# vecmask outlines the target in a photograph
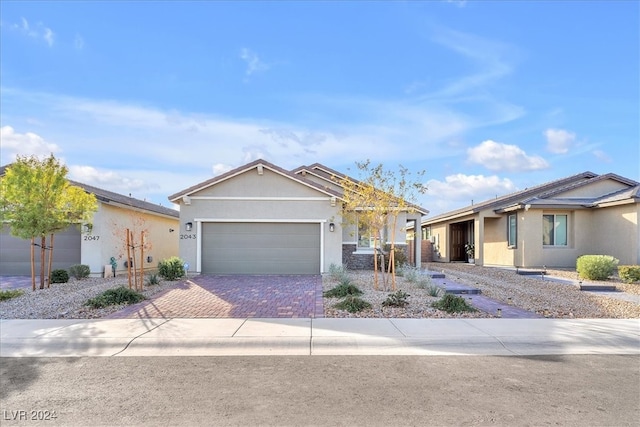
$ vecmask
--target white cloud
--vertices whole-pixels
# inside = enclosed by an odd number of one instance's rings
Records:
[[[114,171],[100,170],[90,166],[84,166],[74,165],[69,167],[69,178],[82,183],[109,190],[125,194],[126,193],[148,188],[143,180],[125,177]]]
[[[34,133],[29,132],[22,134],[16,133],[13,127],[9,126],[3,126],[0,130],[0,161],[4,164],[15,161],[17,155],[26,156],[34,155],[38,157],[45,157],[60,151],[60,149],[56,144],[47,142],[40,136]]]
[[[471,74],[456,78],[439,91],[428,96],[450,96],[466,94],[476,89],[482,89],[482,96],[486,96],[485,89],[491,84],[510,74],[513,70],[512,59],[516,54],[515,49],[511,46],[471,34],[444,28],[440,28],[433,37],[434,41],[454,51],[475,64],[476,70]]]
[[[233,169],[233,166],[225,164],[219,163],[217,163],[212,166],[213,175],[216,176],[220,175],[229,171]]]
[[[433,180],[429,180],[426,185],[428,189],[422,205],[431,211],[430,216],[435,216],[441,213],[480,202],[517,191],[515,184],[510,180],[506,178],[501,178],[495,175],[490,176],[476,175],[455,174],[445,177],[445,181]]]
[[[457,174],[446,176],[445,181],[431,180],[427,181],[428,195],[449,199],[458,200],[469,200],[473,199],[478,202],[496,195],[501,195],[516,191],[516,188],[512,181],[506,178],[502,179],[495,175],[491,176]]]
[[[47,43],[50,47],[53,46],[54,42],[54,34],[52,30],[48,28],[44,28],[43,35],[44,36],[42,36]]]
[[[17,31],[23,35],[36,39],[42,40],[50,47],[52,47],[54,43],[55,33],[49,28],[45,26],[41,23],[39,23],[34,26],[30,24],[26,18],[22,17],[20,24],[11,24],[8,26],[12,29]]]
[[[447,2],[445,3],[450,3],[455,5],[460,8],[462,8],[466,6],[467,0],[444,0]]]
[[[240,54],[240,58],[244,60],[247,64],[246,75],[249,76],[255,73],[268,70],[270,66],[262,61],[260,59],[256,53],[247,48],[243,48]]]
[[[603,151],[601,150],[596,150],[592,151],[592,153],[597,159],[604,163],[610,163],[612,162],[612,158]]]
[[[467,161],[474,163],[479,164],[490,170],[497,171],[508,171],[513,172],[546,169],[549,165],[546,160],[539,156],[530,156],[523,150],[517,146],[500,143],[490,140],[486,140],[477,146],[467,149]]]
[[[561,129],[547,129],[544,133],[547,140],[547,150],[553,153],[559,154],[563,154],[568,152],[572,145],[575,141],[576,137],[575,133],[569,132],[565,130]]]

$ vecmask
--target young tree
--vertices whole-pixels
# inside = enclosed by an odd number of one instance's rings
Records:
[[[49,266],[51,265],[53,250],[53,235],[71,225],[90,221],[97,207],[96,196],[87,193],[79,187],[71,186],[66,177],[68,169],[51,154],[47,159],[39,160],[36,156],[24,157],[18,156],[17,161],[8,167],[4,176],[0,178],[0,220],[9,225],[12,235],[25,239],[31,239],[31,254],[32,288],[35,291],[35,259],[34,246],[40,246],[40,290],[45,286],[45,254],[47,249],[51,250]],[[52,236],[48,247],[46,240],[48,235]],[[35,242],[39,237],[39,243]]]
[[[378,274],[378,242],[382,242],[385,237],[385,230],[390,227],[391,231],[390,239],[391,245],[388,263],[388,271],[392,277],[392,290],[396,290],[395,261],[395,235],[398,219],[401,212],[415,212],[416,207],[413,203],[418,193],[424,192],[427,188],[418,180],[413,180],[407,168],[400,166],[397,173],[385,170],[382,164],[373,167],[369,159],[363,162],[356,162],[360,177],[359,181],[346,176],[333,178],[344,189],[343,202],[343,217],[349,223],[367,226],[375,236],[374,243],[374,287],[377,291],[379,285]],[[424,175],[424,170],[418,173],[419,178]],[[384,262],[381,267],[384,271]]]

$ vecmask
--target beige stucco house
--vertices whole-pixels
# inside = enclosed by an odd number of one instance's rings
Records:
[[[343,224],[341,213],[342,190],[331,177],[340,174],[319,164],[305,166],[289,171],[263,160],[257,160],[170,196],[168,200],[180,205],[180,256],[189,266],[189,273],[242,274],[318,274],[328,271],[331,265],[349,264],[353,268],[366,268],[373,255],[369,237],[356,225]],[[399,243],[406,244],[406,223],[411,220],[419,224],[424,211],[410,215],[404,212],[401,220],[402,226],[397,235]]]
[[[620,264],[640,264],[640,231],[638,225],[640,213],[640,183],[612,173],[600,175],[589,172],[579,174],[479,203],[426,219],[422,223],[423,235],[433,243],[434,251],[433,260],[439,262],[467,261],[468,257],[464,250],[467,241],[475,244],[475,261],[477,265],[535,268],[544,267],[575,267],[577,258],[586,254],[598,254],[611,255],[620,260]]]
[[[119,194],[70,180],[71,185],[77,186],[96,196],[98,203],[98,209],[94,214],[91,224],[78,224],[56,234],[53,264],[53,269],[65,269],[75,264],[89,265],[92,276],[102,276],[105,272],[105,266],[110,266],[111,257],[115,258],[117,273],[124,273],[127,269],[125,265],[127,258],[125,230],[129,227],[139,239],[140,232],[144,230],[147,247],[143,260],[145,269],[154,270],[160,260],[178,255],[178,242],[179,214],[177,210]],[[31,275],[30,256],[30,241],[11,236],[8,224],[4,224],[0,233],[0,276]],[[0,171],[0,175],[4,174],[5,166]]]

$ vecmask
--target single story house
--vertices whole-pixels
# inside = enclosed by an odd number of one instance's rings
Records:
[[[373,257],[371,237],[365,227],[342,222],[342,202],[343,190],[333,177],[344,176],[319,164],[305,166],[289,171],[263,160],[257,160],[169,196],[170,201],[180,205],[180,257],[187,262],[189,273],[240,274],[319,274],[328,271],[330,266],[347,264],[350,268],[366,268],[372,265]],[[414,213],[402,212],[396,235],[398,244],[406,245],[406,226],[408,221],[418,224],[427,211],[423,209]]]
[[[117,273],[125,273],[127,269],[125,263],[127,259],[126,240],[126,228],[132,230],[139,241],[140,232],[144,230],[146,242],[149,249],[144,252],[144,267],[150,269],[155,269],[159,260],[178,255],[178,242],[179,214],[177,210],[119,194],[70,180],[71,185],[77,186],[96,196],[98,203],[98,209],[94,214],[92,224],[80,224],[72,226],[55,235],[53,269],[66,269],[75,264],[89,265],[92,276],[100,276],[111,271],[111,257],[115,260]],[[3,224],[0,234],[0,276],[31,275],[30,252],[31,240],[12,237],[8,224]],[[4,175],[5,167],[0,168],[0,176]],[[38,252],[35,260],[39,262]]]
[[[640,231],[638,227],[640,212],[640,184],[633,180],[611,173],[600,175],[590,172],[585,172],[448,212],[422,221],[423,236],[431,240],[434,250],[433,261],[440,262],[466,261],[468,257],[464,249],[466,243],[473,243],[475,247],[475,265],[535,268],[546,267],[575,267],[577,258],[586,254],[599,254],[615,256],[622,264],[640,264]]]

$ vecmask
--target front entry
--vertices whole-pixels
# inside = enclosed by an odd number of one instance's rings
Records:
[[[466,261],[466,255],[464,250],[464,246],[466,242],[465,235],[466,228],[464,223],[457,223],[451,225],[451,252],[450,256],[451,261]]]
[[[468,242],[473,242],[473,236],[474,232],[473,221],[467,221],[465,222],[455,223],[450,225],[450,240],[451,244],[450,251],[450,260],[453,262],[466,262],[468,259],[465,249],[465,244]]]

